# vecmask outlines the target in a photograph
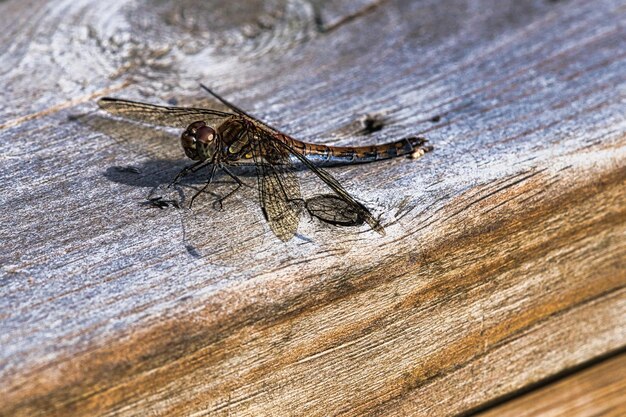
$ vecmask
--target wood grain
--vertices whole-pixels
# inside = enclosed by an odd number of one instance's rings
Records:
[[[480,417],[500,416],[504,417],[511,416],[517,417],[562,415],[573,416],[623,416],[626,412],[626,355],[622,353],[618,356],[564,378],[521,397],[479,414]]]
[[[326,1],[282,0],[245,3],[183,1],[179,2],[11,1],[0,2],[0,161],[0,416],[73,415],[450,415],[462,413],[626,345],[626,7],[620,0],[582,1]],[[331,228],[305,218],[295,239],[282,244],[268,230],[252,189],[243,190],[217,212],[209,194],[195,203],[193,210],[150,210],[139,204],[153,188],[159,192],[185,164],[174,130],[158,130],[113,119],[96,111],[95,99],[101,95],[180,105],[210,105],[197,83],[206,83],[235,103],[299,139],[338,145],[376,143],[414,134],[427,135],[436,150],[419,161],[399,160],[331,170],[353,195],[379,215],[388,235],[381,237],[366,228]],[[362,121],[367,114],[383,121],[382,130],[366,135]],[[310,195],[325,191],[319,183],[303,177],[303,187]],[[197,174],[179,192],[188,193],[205,178]],[[230,189],[224,178],[218,178],[217,194]]]

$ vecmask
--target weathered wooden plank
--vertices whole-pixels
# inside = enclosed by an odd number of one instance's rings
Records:
[[[450,414],[463,412],[626,344],[625,185],[626,9],[621,1],[513,2],[494,1],[412,2],[253,2],[245,8],[225,2],[98,3],[85,0],[76,2],[0,2],[0,78],[4,89],[0,109],[1,246],[0,415],[188,414],[232,415],[355,415]],[[167,183],[184,164],[173,133],[134,128],[95,114],[78,119],[69,117],[95,110],[94,99],[103,94],[160,102],[207,103],[197,86],[199,80],[209,84],[235,102],[299,138],[339,144],[377,142],[417,133],[427,135],[437,149],[421,161],[397,161],[332,170],[351,192],[381,216],[387,237],[367,230],[330,228],[304,220],[298,237],[283,245],[268,231],[251,189],[240,193],[218,213],[207,195],[192,212],[147,210],[138,204],[151,188]],[[383,119],[383,129],[370,135],[359,133],[366,113]],[[323,189],[307,182],[311,194]]]
[[[501,405],[478,415],[486,417],[493,416],[511,416],[520,417],[546,415],[593,416],[601,415],[606,416],[623,416],[626,412],[626,355],[622,354],[592,367],[588,368]]]

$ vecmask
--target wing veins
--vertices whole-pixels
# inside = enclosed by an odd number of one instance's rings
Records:
[[[286,149],[289,153],[293,155],[315,174],[340,197],[347,203],[363,215],[365,220],[373,230],[383,235],[385,234],[384,229],[378,220],[376,220],[365,206],[354,199],[333,176],[323,169],[316,166],[303,155],[285,143],[265,133],[268,140],[274,144]]]
[[[281,133],[279,130],[271,126],[254,116],[248,113],[239,107],[228,101],[206,86],[201,83],[200,86],[211,95],[223,104],[238,114],[246,117],[257,124],[263,127],[268,129],[273,132],[277,133]]]
[[[233,116],[233,114],[210,109],[175,107],[155,105],[120,99],[105,97],[98,100],[99,107],[110,113],[121,117],[157,125],[177,127],[185,127],[194,121],[199,120],[211,121],[214,122]]]
[[[252,151],[257,171],[260,201],[265,217],[275,235],[283,241],[287,241],[296,233],[299,222],[300,212],[299,208],[292,203],[301,199],[299,183],[295,175],[288,153],[274,147],[274,145],[263,137],[258,136],[263,131],[256,126],[250,126],[245,134],[251,135],[248,140],[253,144]],[[276,159],[279,164],[275,165],[271,163],[270,158]]]

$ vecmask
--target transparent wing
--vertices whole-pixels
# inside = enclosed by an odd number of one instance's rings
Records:
[[[350,215],[354,219],[359,219],[353,221],[354,225],[361,221],[367,222],[370,227],[381,235],[385,234],[384,229],[378,220],[374,218],[370,212],[365,206],[354,199],[333,176],[323,169],[316,166],[297,150],[282,141],[269,132],[259,128],[257,131],[262,138],[262,142],[269,142],[276,153],[281,152],[295,156],[301,163],[321,179],[328,187],[332,189],[335,193],[343,202],[342,204],[326,204],[327,206],[324,213],[313,210],[314,216],[330,223],[327,219],[334,217],[327,211],[334,205]],[[325,203],[330,201],[326,196]],[[339,213],[337,216],[342,217]]]
[[[317,218],[322,221],[330,224],[344,226],[361,226],[365,221],[361,210],[355,210],[354,207],[336,194],[324,194],[314,196],[306,200],[305,206],[310,215]]]
[[[301,195],[299,182],[295,173],[296,169],[287,150],[275,146],[274,142],[268,141],[265,132],[257,128],[250,127],[246,133],[251,146],[257,172],[260,202],[264,215],[273,233],[282,241],[289,241],[297,232],[303,201]]]
[[[233,114],[214,110],[198,108],[188,108],[161,106],[113,98],[105,97],[98,100],[99,107],[112,114],[125,118],[137,121],[158,125],[182,128],[186,128],[190,124],[201,119],[211,126],[217,124],[224,119],[233,115]]]
[[[224,98],[203,84],[200,84],[201,88],[202,88],[211,95],[227,107],[236,113],[240,115],[244,116],[249,119],[257,125],[261,127],[266,130],[276,133],[280,133],[280,131],[255,117],[245,111],[239,107],[228,101]]]

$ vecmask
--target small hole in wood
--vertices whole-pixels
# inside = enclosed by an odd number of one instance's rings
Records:
[[[362,133],[369,134],[382,130],[385,125],[385,121],[382,115],[374,114],[367,114],[361,119],[362,129]]]

